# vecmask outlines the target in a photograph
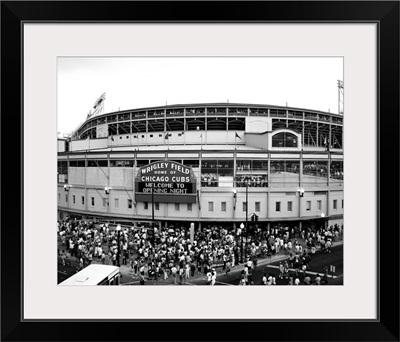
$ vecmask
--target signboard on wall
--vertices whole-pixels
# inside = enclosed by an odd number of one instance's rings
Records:
[[[188,203],[196,203],[196,180],[191,168],[179,163],[170,161],[157,161],[141,168],[138,173],[135,183],[135,197],[137,201],[152,202],[153,199],[155,202]]]
[[[98,125],[96,129],[96,136],[97,138],[101,138],[108,137],[108,124],[104,124],[102,125]]]

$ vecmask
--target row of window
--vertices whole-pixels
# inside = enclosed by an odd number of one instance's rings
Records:
[[[133,203],[132,199],[128,199],[127,202],[127,207],[128,209],[132,209],[132,205]],[[120,199],[116,198],[114,200],[114,206],[115,208],[119,208],[119,200]],[[103,207],[106,207],[108,204],[108,199],[103,197],[102,199],[103,203]],[[76,205],[77,201],[76,195],[72,195],[72,203]],[[95,206],[95,197],[90,197],[91,201],[91,206]],[[84,205],[85,205],[85,196],[81,196],[81,204]],[[68,202],[68,194],[65,194],[65,201]],[[61,201],[61,195],[62,194],[58,193],[58,200]]]
[[[192,203],[187,203],[186,206],[186,210],[189,212],[193,211],[192,210]],[[175,203],[175,211],[180,211],[181,205],[180,207],[180,203]],[[154,208],[157,212],[159,209],[159,204],[158,202],[154,202]],[[148,210],[149,208],[149,202],[144,202],[144,210]]]
[[[203,160],[201,164],[202,173],[213,173],[227,175],[233,175],[234,164],[234,160]],[[294,173],[299,173],[300,169],[300,161],[280,160],[270,160],[271,173],[278,173],[285,172]],[[236,171],[257,171],[259,170],[268,171],[268,160],[246,160],[236,159]],[[88,159],[86,163],[88,167],[108,167],[135,167],[135,160],[110,160],[109,165],[106,159],[92,160]],[[303,174],[310,174],[327,173],[328,161],[303,161]],[[343,173],[343,161],[331,161],[330,166],[331,174]],[[177,160],[175,161],[191,167],[199,167],[199,160]],[[67,172],[68,165],[68,161],[58,161],[58,172],[62,174]],[[68,167],[85,167],[85,160],[71,160]],[[136,166],[144,166],[157,160],[136,160]]]
[[[282,201],[278,201],[276,202],[275,203],[275,211],[277,212],[281,212],[281,207],[282,209],[281,202]],[[311,211],[312,209],[312,201],[308,200],[307,202],[306,200],[306,208],[305,206],[306,211]],[[293,210],[293,203],[292,201],[288,201],[287,204],[287,210],[288,212],[292,212]],[[317,200],[317,209],[315,210],[321,211],[322,209],[322,200]],[[334,199],[333,202],[333,209],[336,210],[338,209],[337,204],[337,199]],[[342,198],[342,210],[344,206],[344,201]]]
[[[303,119],[303,111],[287,111],[283,109],[253,108],[233,108],[230,107],[226,108],[207,108],[207,115],[226,115],[227,111],[231,115],[253,115],[268,116],[268,110],[271,117],[286,117],[290,118]],[[124,114],[114,115],[99,118],[88,122],[81,130],[85,130],[90,127],[107,123],[127,121],[143,118],[146,118],[146,111],[141,112],[125,113]],[[147,117],[162,117],[162,118],[170,116],[184,116],[184,109],[167,109],[166,111],[162,110],[151,110],[147,111]],[[316,113],[304,112],[304,118],[310,120],[316,120],[330,122],[331,118],[329,115],[318,114]],[[204,108],[186,108],[186,116],[201,115],[205,115],[206,109]],[[332,121],[342,123],[342,119],[340,118],[332,117]]]
[[[275,212],[282,212],[282,202],[278,200],[275,204]],[[287,201],[286,203],[287,207],[286,208],[288,212],[293,212],[293,201]],[[214,212],[214,202],[210,201],[208,203],[208,212]],[[221,212],[227,212],[227,206],[225,201],[220,202],[221,206]],[[305,207],[306,211],[311,211],[312,207],[312,201],[308,200]],[[255,202],[255,212],[260,212],[261,204],[260,202]],[[132,206],[133,202],[132,199],[127,199],[127,208],[132,210]],[[320,211],[322,210],[322,200],[317,200],[317,210]],[[119,209],[119,199],[114,197],[114,207]],[[247,207],[247,202],[242,202],[242,211],[246,213]],[[103,202],[103,207],[107,207],[108,203],[108,198],[102,198]],[[337,199],[333,199],[333,209],[337,211]],[[192,203],[187,203],[187,211],[192,212]],[[149,202],[144,202],[144,210],[149,210]],[[180,203],[175,203],[175,211],[180,211]],[[159,209],[159,203],[155,201],[154,208],[157,212]],[[76,195],[72,195],[72,203],[76,205]],[[91,205],[95,207],[95,198],[91,196]],[[84,205],[85,203],[85,197],[81,195],[81,204]],[[65,201],[68,202],[68,194],[65,194]],[[59,192],[58,196],[59,196],[58,200],[61,201],[61,195]],[[342,198],[342,210],[344,206],[344,201]]]
[[[168,133],[166,134],[158,134],[158,137],[165,137],[163,138],[168,139],[168,137],[172,137],[172,133]],[[145,138],[145,135],[141,134],[143,135],[133,135],[133,138],[136,139],[142,137],[140,138]],[[181,132],[176,135],[180,136],[184,135],[184,132]],[[150,134],[149,137],[152,138],[155,136],[152,134]],[[126,135],[126,139],[129,139],[129,137],[130,136]],[[115,135],[118,133],[113,133],[115,134],[109,134],[111,135]],[[119,139],[122,139],[122,136],[120,136]],[[111,131],[110,133],[112,133]]]

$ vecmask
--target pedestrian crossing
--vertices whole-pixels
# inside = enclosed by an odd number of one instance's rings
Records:
[[[314,275],[323,275],[323,272],[319,272],[308,271],[304,272],[307,274]],[[267,267],[277,269],[279,269],[279,266],[273,265],[267,265]],[[344,275],[339,276],[331,275],[328,274],[328,278],[336,278],[341,277]],[[289,268],[289,271],[295,272],[295,269],[291,268]],[[299,270],[299,273],[303,273],[303,271],[301,270]]]

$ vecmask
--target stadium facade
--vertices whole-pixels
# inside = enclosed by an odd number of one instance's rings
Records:
[[[298,227],[343,224],[343,116],[314,110],[254,104],[208,103],[204,104],[171,105],[120,111],[90,117],[68,138],[58,139],[58,219],[66,217],[113,223],[143,225],[155,224],[164,226],[175,225],[189,226],[192,222],[198,228],[215,224],[228,227],[237,227],[244,223],[265,227],[279,224]]]

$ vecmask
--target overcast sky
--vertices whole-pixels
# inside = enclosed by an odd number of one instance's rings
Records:
[[[97,99],[102,93],[106,93],[104,113],[120,110],[176,104],[218,102],[264,104],[288,106],[325,111],[334,113],[338,113],[338,97],[337,80],[343,80],[343,58],[316,58],[297,58],[293,57],[283,58],[260,57],[198,58],[189,57],[175,58],[146,57],[122,58],[68,58],[58,58],[58,131],[62,134],[71,132],[83,122]]]

